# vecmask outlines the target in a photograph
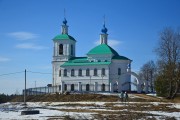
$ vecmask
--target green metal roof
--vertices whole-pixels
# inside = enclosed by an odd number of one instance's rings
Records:
[[[66,62],[62,65],[61,66],[61,67],[68,66],[84,66],[99,65],[108,65],[112,62],[91,62],[86,58],[88,57],[77,57],[73,58]]]
[[[56,36],[52,39],[55,40],[71,40],[76,41],[73,37],[67,34],[60,34]]]
[[[101,44],[92,49],[86,54],[89,55],[94,55],[99,54],[97,55],[102,54],[110,54],[119,55],[115,50],[106,44]]]
[[[114,55],[112,59],[123,60],[130,60],[130,59],[124,56],[116,55],[115,57]]]

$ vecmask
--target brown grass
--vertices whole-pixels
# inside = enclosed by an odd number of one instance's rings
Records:
[[[26,101],[31,102],[73,102],[86,101],[90,101],[97,102],[95,101],[108,102],[115,102],[120,100],[118,96],[114,95],[110,95],[94,94],[72,94],[68,95],[60,94],[48,94],[44,95],[31,95],[27,96]],[[142,97],[140,98],[129,98],[128,101],[131,102],[152,102],[167,101],[165,100],[164,100],[157,98],[141,94],[137,94],[135,95]],[[15,102],[23,102],[23,98],[25,98],[22,96],[18,96],[12,100],[10,101]]]

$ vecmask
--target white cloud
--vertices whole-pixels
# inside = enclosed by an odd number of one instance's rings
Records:
[[[20,43],[22,44],[18,44],[14,47],[21,49],[27,49],[38,50],[47,49],[47,47],[33,44],[34,43]]]
[[[9,33],[8,35],[15,38],[15,39],[22,40],[28,40],[37,38],[40,37],[36,34],[28,32],[11,32],[13,33]]]
[[[123,41],[116,40],[108,40],[108,45],[114,48],[120,47],[118,46],[123,43],[121,42]],[[95,45],[99,45],[100,43],[99,39],[98,41],[95,42]]]
[[[5,62],[10,61],[10,59],[5,57],[1,57],[0,55],[0,62]]]
[[[109,40],[108,43],[111,47],[119,47],[120,44],[122,44],[122,41],[114,40]]]

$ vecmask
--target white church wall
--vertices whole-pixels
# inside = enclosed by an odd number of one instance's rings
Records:
[[[63,63],[64,65],[64,62],[52,62],[53,70],[53,82],[54,80],[53,85],[55,86],[56,85],[60,85],[61,81],[61,77],[59,77],[59,73],[60,67]]]
[[[104,65],[100,65],[96,66],[76,66],[72,67],[74,66],[64,68],[60,68],[62,69],[62,73],[64,69],[67,69],[67,77],[63,77],[62,79],[63,81],[74,80],[78,80],[78,81],[82,79],[84,83],[86,81],[87,81],[91,79],[91,81],[99,82],[100,81],[98,80],[104,79],[108,79],[109,77],[109,69],[107,65],[106,66]],[[105,68],[105,76],[101,76],[101,72],[102,68]],[[90,71],[90,76],[86,76],[86,69],[89,69]],[[79,69],[83,70],[82,71],[82,76],[78,76]],[[75,72],[74,76],[71,76],[71,71],[73,68]],[[94,76],[94,71],[95,67],[97,70],[97,76]],[[96,81],[97,79],[98,81]],[[82,82],[81,80],[80,82]]]
[[[90,84],[90,91],[94,91],[95,87],[94,89],[94,84],[97,83],[98,85],[97,91],[101,91],[101,85],[104,84],[106,85],[105,91],[106,89],[106,91],[110,89],[108,88],[107,87],[109,83],[109,69],[108,65],[99,65],[97,66],[76,66],[72,67],[74,66],[63,68],[61,68],[62,70],[67,69],[67,77],[62,76],[61,78],[65,85],[66,83],[68,87],[69,85],[69,89],[67,90],[71,90],[70,89],[71,84],[74,84],[75,86],[75,90],[78,90],[78,85],[80,81],[82,85],[82,91],[86,91],[86,86],[84,85],[89,84]],[[102,68],[105,68],[105,76],[101,76],[101,72]],[[90,76],[86,76],[86,71],[87,67],[90,71]],[[82,76],[78,76],[78,70],[81,69],[82,69]],[[75,75],[73,76],[71,76],[71,69],[74,69],[75,71]],[[97,74],[99,75],[95,76],[94,75],[94,71],[95,67],[97,70]]]
[[[110,81],[112,84],[113,87],[115,84],[119,84],[116,86],[118,86],[118,90],[119,92],[123,90],[128,90],[129,88],[129,86],[123,86],[123,83],[128,82],[130,81],[130,77],[129,76],[131,75],[126,74],[127,72],[127,70],[129,62],[128,60],[112,60],[112,62],[110,66]],[[121,70],[121,74],[119,76],[118,73],[118,68],[122,69]]]

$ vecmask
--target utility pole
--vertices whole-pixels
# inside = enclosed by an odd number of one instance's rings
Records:
[[[26,68],[25,71],[25,84],[24,97],[24,106],[25,110],[21,111],[21,115],[26,115],[39,114],[41,112],[38,110],[29,110],[27,109],[26,98]]]
[[[25,84],[24,97],[24,104],[26,107],[26,68],[25,70]]]

